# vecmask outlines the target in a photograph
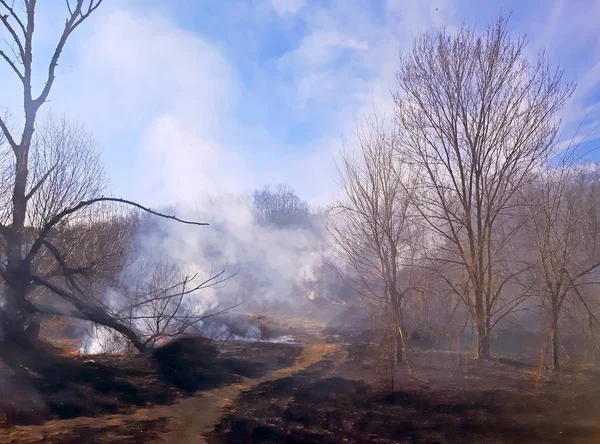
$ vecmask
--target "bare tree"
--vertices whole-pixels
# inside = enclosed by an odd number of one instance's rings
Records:
[[[163,258],[157,259],[147,256],[133,270],[129,270],[122,279],[135,282],[122,301],[121,308],[116,315],[118,319],[137,331],[147,346],[163,343],[185,333],[189,333],[191,328],[205,319],[241,305],[245,301],[240,301],[225,308],[213,308],[204,298],[199,296],[199,291],[213,289],[233,277],[223,269],[217,273],[211,272],[208,277],[203,278],[197,274],[186,273],[179,265]],[[118,288],[124,288],[126,283],[122,283]]]
[[[541,296],[549,308],[552,363],[555,370],[560,369],[559,342],[559,333],[560,319],[564,314],[566,305],[569,301],[582,304],[588,319],[591,333],[594,334],[600,325],[593,302],[586,298],[584,289],[591,285],[598,285],[597,273],[600,268],[600,225],[598,219],[600,215],[600,202],[597,197],[600,185],[599,171],[597,165],[576,165],[565,163],[556,167],[551,167],[538,173],[532,187],[523,193],[527,202],[529,233],[533,241],[533,250],[536,254],[537,270],[540,276]]]
[[[112,263],[109,258],[119,257],[121,246],[118,226],[113,226],[114,204],[123,205],[184,223],[199,225],[207,224],[183,220],[161,213],[129,200],[104,196],[105,182],[100,165],[87,136],[79,129],[64,122],[52,122],[39,128],[37,116],[40,109],[47,100],[55,80],[56,69],[62,52],[70,36],[101,4],[103,0],[67,0],[64,26],[47,66],[43,89],[34,93],[33,47],[36,13],[36,0],[25,0],[20,5],[0,0],[0,21],[8,36],[8,48],[0,49],[0,56],[17,77],[23,94],[23,126],[9,124],[6,118],[0,116],[0,129],[3,136],[0,159],[0,198],[2,205],[0,225],[2,259],[0,263],[4,303],[0,311],[0,319],[6,337],[23,338],[22,333],[36,313],[67,315],[84,318],[117,331],[129,340],[141,351],[147,346],[133,329],[120,322],[94,293],[99,280],[88,278]],[[44,293],[50,294],[62,300],[68,307],[58,307],[56,303],[46,304],[33,300]],[[117,235],[106,244],[107,235]]]
[[[253,205],[255,210],[262,219],[279,227],[284,227],[292,225],[299,225],[304,226],[310,222],[310,211],[309,206],[306,202],[299,198],[293,189],[285,184],[279,184],[272,189],[267,186],[260,190],[256,190],[253,195]]]
[[[102,293],[107,307],[118,321],[134,331],[147,348],[161,345],[180,335],[193,333],[198,330],[193,328],[204,320],[222,313],[240,305],[244,300],[225,308],[213,307],[215,299],[210,297],[206,298],[205,292],[233,277],[223,270],[219,273],[212,273],[204,280],[197,274],[186,274],[179,265],[163,257],[156,258],[149,255],[136,255],[133,263],[121,268],[117,279],[113,282],[102,281]],[[130,348],[127,339],[102,326],[93,325],[85,340],[82,348],[88,353],[107,352],[122,352]]]
[[[405,187],[402,182],[408,172],[395,147],[397,136],[385,127],[384,121],[375,114],[358,132],[358,152],[356,157],[344,152],[341,163],[338,167],[342,196],[330,209],[329,231],[333,240],[332,247],[350,270],[346,278],[355,280],[355,288],[364,296],[376,304],[386,308],[384,318],[391,320],[395,347],[394,355],[400,361],[405,347],[403,317],[403,309],[415,284],[411,274],[416,256],[414,248],[418,235],[415,224],[411,223],[411,211]]]
[[[453,34],[444,29],[434,33],[427,33],[416,39],[410,53],[403,60],[397,76],[399,89],[395,96],[397,121],[403,140],[401,145],[403,154],[418,174],[419,181],[410,193],[438,246],[444,246],[448,253],[446,261],[453,264],[464,273],[464,280],[455,289],[470,310],[477,327],[479,358],[490,358],[490,331],[493,323],[492,315],[507,282],[524,272],[526,267],[501,267],[508,242],[520,226],[500,228],[505,221],[510,221],[515,193],[528,177],[530,172],[543,164],[553,148],[558,125],[556,115],[572,92],[572,85],[564,85],[562,71],[550,69],[542,53],[532,64],[525,56],[526,40],[509,38],[506,19],[501,18],[481,36],[465,25]],[[456,284],[447,278],[448,285]]]
[[[93,200],[102,194],[105,188],[104,171],[88,135],[79,127],[66,121],[50,118],[41,122],[31,144],[32,176],[45,178],[31,198],[27,208],[25,246],[31,249],[39,242],[40,248],[28,266],[34,283],[28,288],[27,299],[29,331],[37,321],[35,313],[68,316],[90,320],[123,334],[139,348],[154,344],[156,337],[150,337],[147,326],[140,319],[160,325],[164,337],[174,337],[201,319],[200,303],[191,308],[190,301],[199,290],[206,289],[229,278],[224,270],[203,280],[198,279],[197,275],[185,274],[173,264],[160,275],[158,266],[129,277],[140,281],[140,285],[148,285],[149,276],[154,278],[152,292],[142,292],[133,302],[128,286],[122,281],[123,271],[139,252],[136,243],[139,227],[139,217],[130,211],[125,212],[113,202],[102,202],[61,218],[40,242],[40,236],[45,227],[59,214],[83,201]],[[123,304],[113,304],[107,295],[119,293],[115,298],[135,305],[125,305],[136,313],[136,323],[120,314]],[[97,329],[106,338],[114,337],[103,329]],[[58,293],[62,302],[55,297]]]

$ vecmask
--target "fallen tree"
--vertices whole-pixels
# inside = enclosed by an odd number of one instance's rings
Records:
[[[123,207],[181,223],[203,226],[207,223],[184,220],[147,207],[134,201],[107,195],[104,172],[88,135],[79,127],[66,121],[51,119],[40,122],[37,114],[48,98],[55,80],[56,69],[65,45],[74,32],[101,5],[102,0],[66,0],[66,21],[49,62],[41,91],[35,94],[33,85],[40,83],[33,73],[33,45],[36,15],[36,0],[26,0],[19,6],[0,0],[0,22],[10,37],[7,43],[12,52],[0,48],[0,56],[17,78],[22,91],[23,111],[22,121],[12,125],[6,117],[0,117],[0,235],[2,302],[0,317],[5,340],[20,340],[17,336],[38,334],[40,315],[56,315],[80,318],[113,329],[121,334],[142,352],[154,341],[141,337],[134,323],[124,321],[102,298],[103,282],[112,277],[122,267],[133,219],[131,212],[124,211]],[[223,271],[198,281],[195,276],[182,276],[172,289],[183,283],[185,290],[170,295],[166,284],[161,296],[165,299],[184,296],[216,284],[227,278]]]

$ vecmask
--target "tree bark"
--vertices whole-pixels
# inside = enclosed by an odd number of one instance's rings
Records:
[[[4,283],[5,287],[4,294],[6,302],[5,308],[6,314],[12,318],[14,323],[14,327],[24,330],[26,326],[29,313],[26,297],[29,285],[28,279],[20,273],[17,265],[7,270],[7,276]]]
[[[486,318],[485,314],[481,313],[477,315],[477,339],[478,343],[477,350],[477,358],[480,359],[487,360],[491,359],[491,352],[489,332],[489,322],[486,322]]]
[[[399,332],[396,336],[396,346],[397,350],[396,357],[396,363],[398,364],[402,364],[404,356],[402,338]]]
[[[552,356],[553,370],[558,371],[560,368],[559,349],[558,340],[559,342],[558,321],[558,311],[553,309],[552,319],[551,334]]]
[[[401,330],[402,326],[401,317],[400,297],[397,290],[395,286],[395,277],[392,281],[390,292],[390,300],[394,316],[393,321],[395,323],[396,331],[397,333],[393,336],[395,337],[396,355],[396,364],[402,364],[404,357],[404,343]]]

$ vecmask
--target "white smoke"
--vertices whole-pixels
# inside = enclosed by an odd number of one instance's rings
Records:
[[[127,342],[119,333],[112,329],[98,325],[93,325],[87,335],[84,336],[79,348],[79,353],[84,354],[95,354],[104,353],[117,354],[125,352],[127,348]]]
[[[223,300],[244,299],[251,305],[266,305],[274,303],[293,305],[306,296],[305,284],[316,280],[314,270],[321,260],[324,249],[323,230],[308,226],[276,227],[260,222],[253,208],[251,195],[221,195],[202,199],[196,208],[174,208],[178,216],[190,220],[208,222],[210,226],[204,227],[185,225],[165,220],[158,222],[159,230],[143,234],[140,240],[190,272],[198,273],[205,278],[227,266],[228,273],[238,274],[217,288],[206,289],[200,293],[198,302],[209,308],[223,305]]]
[[[137,287],[149,280],[146,265],[154,261],[174,264],[184,276],[197,275],[196,282],[204,281],[225,269],[224,276],[232,277],[216,286],[203,289],[185,296],[185,312],[199,317],[224,310],[243,301],[235,310],[238,314],[258,309],[297,309],[309,299],[314,299],[320,276],[319,271],[327,255],[322,217],[314,215],[304,223],[284,227],[276,226],[263,220],[254,209],[252,196],[224,194],[202,198],[193,208],[189,205],[171,208],[164,211],[186,220],[208,222],[209,226],[186,225],[175,221],[145,215],[140,226],[132,261],[121,273],[120,284],[122,288],[107,292],[105,303],[114,312],[124,312],[129,302],[125,295],[134,293]],[[108,329],[94,327],[80,348],[83,353],[122,352],[124,340],[118,341]],[[244,333],[229,334],[229,340],[293,342],[293,337],[262,338],[257,326]],[[192,331],[197,328],[209,337],[222,334],[227,327],[199,322],[193,325]],[[134,329],[145,335],[144,318],[131,323]],[[147,314],[142,307],[134,315]]]

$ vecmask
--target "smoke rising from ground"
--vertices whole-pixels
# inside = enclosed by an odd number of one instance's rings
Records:
[[[261,306],[276,303],[293,305],[304,296],[304,283],[315,279],[314,268],[319,263],[324,245],[319,217],[315,216],[301,225],[279,227],[260,219],[253,206],[252,196],[221,195],[203,199],[195,209],[177,207],[174,211],[186,219],[210,222],[210,227],[189,226],[162,221],[157,222],[158,229],[140,234],[140,242],[148,248],[155,249],[191,273],[199,272],[203,279],[226,267],[227,273],[236,275],[218,288],[202,290],[200,298],[212,308],[237,299],[245,299],[249,305]]]
[[[106,292],[106,302],[112,310],[130,318],[131,325],[145,336],[152,334],[154,318],[158,312],[174,312],[197,320],[185,331],[201,331],[209,336],[215,337],[227,327],[223,324],[207,323],[198,318],[236,306],[235,313],[263,309],[290,310],[298,307],[301,303],[320,294],[319,288],[324,288],[323,281],[332,281],[331,276],[324,279],[322,273],[324,261],[329,260],[326,251],[324,219],[321,215],[311,213],[307,205],[288,188],[279,186],[278,191],[287,200],[284,206],[269,206],[276,193],[266,189],[261,191],[267,198],[267,207],[258,205],[255,196],[224,194],[202,198],[193,207],[189,205],[170,208],[166,211],[184,219],[211,223],[205,227],[183,224],[150,216],[143,216],[138,226],[127,264],[120,274],[116,288]],[[195,283],[202,282],[222,272],[222,282],[186,295],[181,302],[175,297],[171,307],[165,308],[153,302],[132,310],[127,308],[138,301],[131,295],[148,294],[191,276],[196,276]],[[121,351],[119,337],[104,328],[95,327],[82,346],[82,351],[89,353]],[[233,334],[234,339],[260,340],[260,334]],[[291,212],[286,206],[297,204]],[[336,297],[334,289],[327,294]],[[168,328],[175,328],[172,321]]]

